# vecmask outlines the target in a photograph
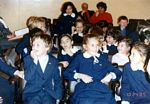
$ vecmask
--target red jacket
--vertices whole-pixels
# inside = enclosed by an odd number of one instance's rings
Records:
[[[97,17],[95,12],[94,14],[90,19],[90,23],[94,24],[102,20],[106,20],[108,23],[112,23],[113,22],[111,14],[107,12],[103,12],[105,13],[100,13]]]

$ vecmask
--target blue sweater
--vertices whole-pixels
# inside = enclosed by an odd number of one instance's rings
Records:
[[[129,63],[125,65],[123,70],[122,83],[121,81],[122,86],[121,90],[120,94],[121,93],[122,100],[127,101],[128,101],[132,104],[150,104],[146,102],[150,101],[150,84],[146,79],[144,72],[140,70],[134,71],[131,69],[130,63]]]

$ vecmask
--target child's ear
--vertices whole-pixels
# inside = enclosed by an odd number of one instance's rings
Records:
[[[51,48],[51,46],[47,47],[46,48],[47,52],[49,52]]]

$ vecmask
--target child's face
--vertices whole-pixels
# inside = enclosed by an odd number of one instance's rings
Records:
[[[37,38],[33,41],[32,45],[32,49],[35,53],[37,56],[41,56],[46,55],[49,49],[49,47],[46,47],[46,45],[44,41],[39,38]]]
[[[124,19],[120,20],[120,22],[118,23],[120,27],[124,28],[127,27],[128,23],[128,21],[126,20],[122,20]]]
[[[76,30],[78,33],[82,33],[83,31],[83,24],[80,22],[78,22],[76,26]]]
[[[117,48],[119,53],[126,54],[128,54],[130,49],[130,47],[127,47],[126,43],[125,42],[121,42],[119,43]]]
[[[137,65],[141,65],[141,63],[145,63],[143,61],[144,59],[140,54],[135,48],[132,48],[130,58],[131,64],[137,66]]]
[[[71,49],[72,47],[73,41],[71,41],[71,39],[69,37],[65,36],[61,38],[61,44],[60,44],[63,48],[64,50],[68,49]]]
[[[72,7],[69,5],[68,7],[67,5],[66,13],[69,15],[71,15],[73,10],[72,11]]]
[[[91,55],[94,56],[98,53],[99,47],[99,40],[96,38],[90,38],[86,41],[88,42],[84,45],[84,47],[86,51],[87,52]]]
[[[107,36],[106,39],[107,43],[110,44],[114,44],[115,42],[114,38],[111,36]]]

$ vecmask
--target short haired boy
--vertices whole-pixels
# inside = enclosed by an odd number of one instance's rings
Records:
[[[52,46],[52,39],[49,35],[43,34],[39,34],[34,36],[32,42],[32,48],[31,55],[27,55],[27,56],[23,58],[24,61],[25,77],[24,77],[27,82],[26,83],[23,93],[23,100],[24,104],[55,104],[57,99],[58,102],[61,99],[62,95],[62,88],[60,74],[58,67],[58,63],[56,59],[53,56],[49,55],[48,54],[49,51],[51,46]]]

